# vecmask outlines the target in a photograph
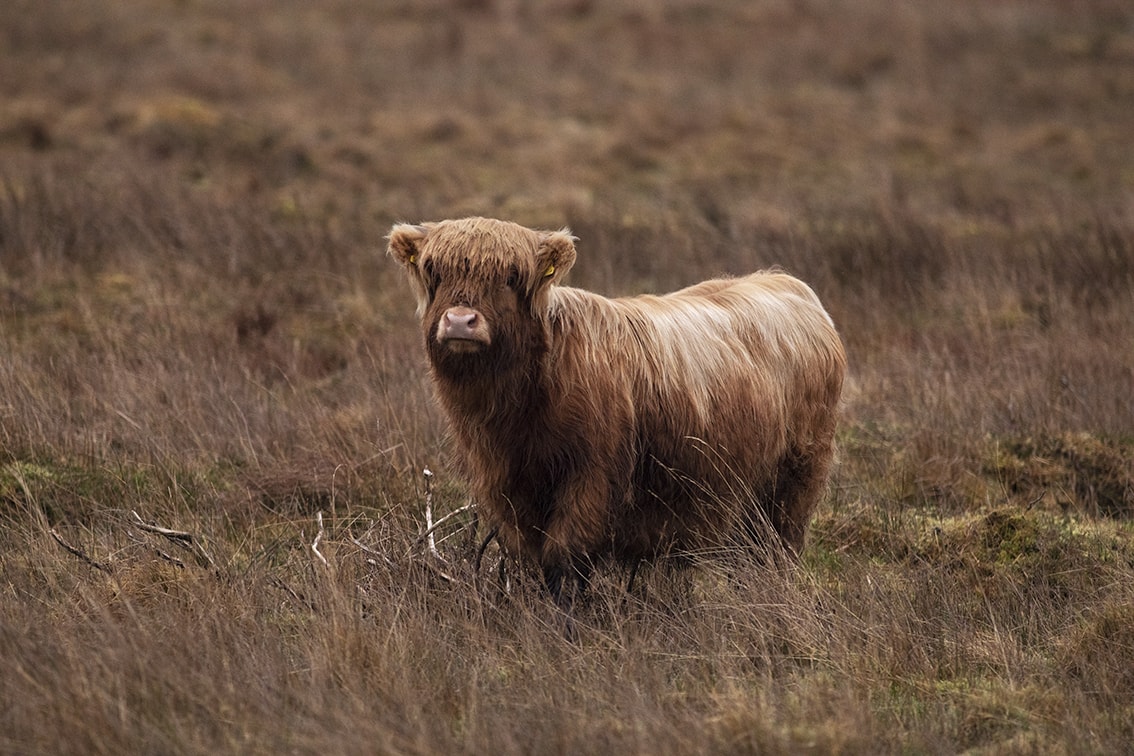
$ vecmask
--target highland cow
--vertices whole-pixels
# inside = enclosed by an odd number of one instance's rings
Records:
[[[686,554],[727,544],[739,534],[756,547],[771,534],[793,553],[802,547],[811,514],[822,494],[833,455],[836,416],[846,365],[842,344],[831,320],[810,287],[783,272],[760,272],[739,278],[710,280],[670,294],[613,299],[559,284],[576,259],[574,239],[567,231],[541,232],[498,220],[472,218],[421,225],[394,225],[388,251],[404,266],[417,296],[433,382],[474,495],[507,553],[537,564],[554,599],[566,612],[587,583],[594,564],[607,558],[632,566],[662,554]]]

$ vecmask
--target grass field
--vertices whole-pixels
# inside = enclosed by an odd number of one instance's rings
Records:
[[[177,1],[11,0],[0,5],[0,753],[1122,753],[1134,739],[1134,11],[1118,0],[976,2],[621,0]],[[851,359],[837,468],[798,567],[709,564],[684,574],[654,568],[630,597],[618,572],[600,574],[575,643],[567,643],[536,579],[512,568],[510,592],[501,592],[491,549],[479,580],[472,572],[475,524],[467,511],[437,527],[437,557],[423,540],[426,466],[435,519],[467,503],[431,395],[411,294],[384,248],[390,225],[473,214],[574,231],[580,241],[571,283],[613,295],[662,290],[778,264],[811,283],[831,310]]]

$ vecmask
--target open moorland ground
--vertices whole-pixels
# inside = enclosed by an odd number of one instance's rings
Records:
[[[0,8],[0,751],[7,753],[1098,753],[1127,751],[1134,740],[1134,16],[1127,1],[633,0],[397,0],[372,4],[346,0],[6,0]],[[535,579],[512,567],[505,592],[490,548],[477,585],[471,563],[476,523],[466,510],[436,528],[436,555],[423,538],[426,466],[435,473],[428,495],[435,519],[466,504],[430,391],[411,294],[384,248],[390,224],[472,214],[574,231],[580,256],[569,282],[613,295],[665,289],[778,264],[814,285],[843,333],[850,361],[838,466],[798,566],[777,569],[730,559],[679,574],[658,566],[630,596],[618,571],[601,573],[574,643],[567,642]]]

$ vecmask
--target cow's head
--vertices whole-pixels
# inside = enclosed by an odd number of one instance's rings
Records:
[[[388,251],[403,265],[414,287],[430,353],[435,361],[450,361],[457,355],[475,355],[525,348],[522,343],[543,320],[549,287],[559,281],[575,261],[574,240],[567,231],[549,232],[535,231],[516,224],[484,218],[471,218],[419,225],[395,224],[389,237]]]

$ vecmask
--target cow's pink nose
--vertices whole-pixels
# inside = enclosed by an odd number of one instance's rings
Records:
[[[465,307],[452,307],[445,312],[440,323],[439,336],[441,340],[463,340],[486,341],[486,336],[479,313],[473,309]]]
[[[466,330],[471,331],[475,326],[477,318],[477,312],[469,310],[461,310],[451,309],[445,313],[445,318],[447,326],[451,329],[456,330]]]

